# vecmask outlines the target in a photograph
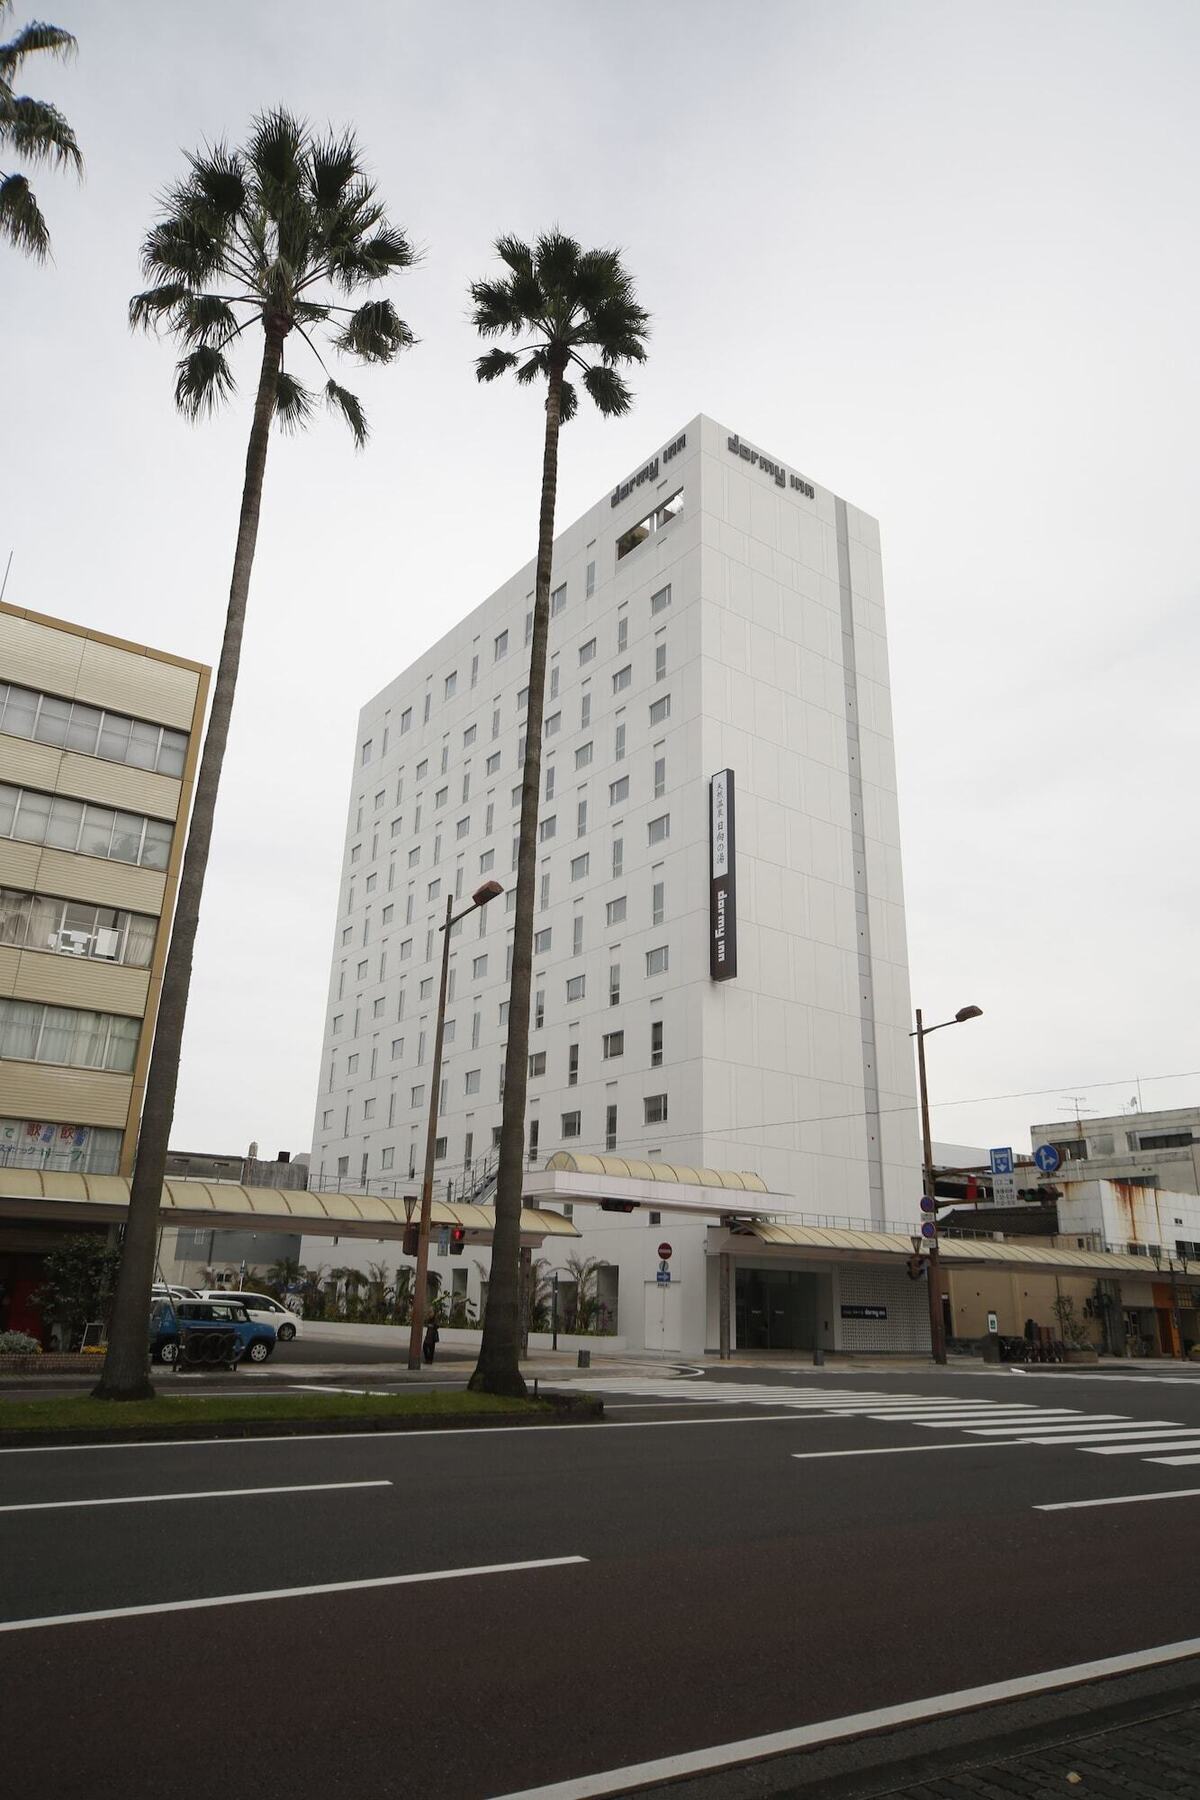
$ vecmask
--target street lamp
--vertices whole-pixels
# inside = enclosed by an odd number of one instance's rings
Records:
[[[432,1196],[449,964],[451,927],[472,912],[486,905],[503,892],[500,882],[489,880],[472,894],[471,905],[453,915],[453,896],[447,896],[446,917],[440,929],[443,935],[443,953],[433,1061],[425,1163],[422,1191],[408,1363],[409,1370],[421,1369],[421,1338],[427,1291]]]
[[[935,1200],[935,1173],[933,1163],[924,1041],[932,1032],[982,1016],[982,1008],[970,1005],[958,1010],[953,1019],[928,1027],[924,1026],[921,1008],[915,1009],[916,1029],[908,1035],[917,1039],[925,1191],[931,1202]],[[945,1331],[940,1284],[940,1258],[936,1209],[935,1205],[929,1216],[933,1232],[929,1240],[929,1285],[928,1294],[932,1353],[935,1364],[946,1365]]]

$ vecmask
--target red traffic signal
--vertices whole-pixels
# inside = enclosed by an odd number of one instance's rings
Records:
[[[465,1228],[460,1225],[452,1228],[450,1236],[450,1255],[462,1255],[464,1250],[466,1235]]]

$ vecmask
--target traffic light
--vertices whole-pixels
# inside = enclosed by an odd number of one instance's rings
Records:
[[[417,1256],[419,1248],[419,1223],[411,1222],[405,1225],[402,1245],[403,1253],[407,1256]]]
[[[461,1226],[456,1226],[451,1229],[450,1240],[450,1255],[462,1255],[464,1250],[466,1237],[465,1228]]]

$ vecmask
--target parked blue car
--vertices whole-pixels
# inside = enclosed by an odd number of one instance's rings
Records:
[[[182,1334],[225,1334],[226,1341],[231,1335],[237,1352],[228,1365],[235,1368],[242,1360],[257,1365],[269,1359],[275,1348],[276,1332],[273,1326],[251,1320],[244,1306],[230,1301],[186,1300],[156,1300],[151,1309],[150,1330],[151,1353],[155,1360],[168,1365],[180,1363]]]

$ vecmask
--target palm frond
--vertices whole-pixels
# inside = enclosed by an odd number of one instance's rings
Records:
[[[578,242],[555,228],[537,239],[534,256],[537,278],[542,290],[548,294],[573,288],[582,252]]]
[[[357,448],[362,448],[366,441],[368,430],[364,413],[360,403],[356,396],[331,379],[326,384],[325,393],[327,404],[331,410],[340,410],[352,432]]]
[[[549,359],[544,348],[539,348],[529,355],[525,361],[520,363],[516,370],[516,380],[523,385],[528,385],[538,378],[548,378],[550,372]]]
[[[384,279],[393,271],[414,266],[420,258],[403,233],[390,226],[386,226],[371,237],[361,240],[351,236],[345,244],[334,246],[330,251],[328,267],[332,279],[343,292],[350,293],[359,287]]]
[[[7,143],[25,159],[34,162],[48,162],[59,167],[71,166],[78,172],[82,170],[82,156],[73,131],[64,115],[53,105],[24,96],[5,98],[0,110],[0,142]]]
[[[247,189],[245,165],[239,153],[229,151],[222,143],[208,148],[201,154],[190,155],[188,159],[191,170],[191,184],[197,196],[215,213],[227,220],[235,218],[245,204]]]
[[[49,253],[49,230],[26,178],[18,173],[0,179],[0,236],[39,261],[45,261]]]
[[[353,133],[348,131],[338,136],[332,134],[324,140],[313,144],[308,161],[308,183],[314,201],[321,209],[332,209],[341,205],[347,188],[353,177],[361,173],[359,149]]]
[[[576,390],[572,382],[564,378],[561,384],[560,417],[562,423],[568,423],[575,416],[578,404]]]
[[[415,337],[405,322],[399,318],[391,301],[382,299],[366,303],[354,312],[334,342],[340,352],[355,355],[363,362],[389,362],[402,350],[412,346]]]
[[[278,374],[275,401],[275,416],[282,430],[291,435],[307,426],[315,407],[315,396],[287,372],[281,369]]]
[[[481,336],[494,336],[522,330],[527,322],[525,313],[516,301],[511,281],[495,280],[484,280],[471,283],[469,293],[474,306],[473,322]]]
[[[202,208],[195,206],[184,192],[176,190],[165,198],[165,207],[172,208],[146,235],[141,250],[141,265],[145,276],[179,280],[194,290],[202,287],[222,270],[225,236],[214,231]]]
[[[523,241],[511,235],[505,235],[496,240],[495,249],[497,254],[515,276],[528,276],[533,273],[534,259],[532,248]]]
[[[300,179],[304,145],[308,135],[307,126],[285,109],[279,106],[255,118],[247,153],[248,160],[260,185],[264,188],[288,189],[296,186]]]
[[[476,359],[476,375],[479,382],[490,382],[517,366],[518,358],[515,353],[498,348],[494,348]]]
[[[128,311],[130,327],[134,329],[156,330],[171,317],[176,308],[189,297],[190,289],[184,284],[177,282],[164,282],[131,298]]]
[[[175,399],[180,411],[193,420],[210,415],[236,390],[234,380],[223,353],[212,345],[203,345],[194,349],[177,364]]]
[[[222,345],[238,332],[238,321],[230,306],[218,296],[211,294],[188,294],[179,304],[174,329],[198,346],[214,342]]]
[[[0,80],[11,81],[24,58],[39,52],[48,52],[62,60],[67,60],[77,51],[77,39],[70,33],[50,24],[34,21],[24,27],[11,39],[0,46]],[[0,12],[7,10],[7,6],[0,6]]]
[[[628,412],[632,403],[632,392],[623,379],[609,366],[603,364],[584,368],[583,383],[590,397],[602,415],[606,417],[620,416]]]

